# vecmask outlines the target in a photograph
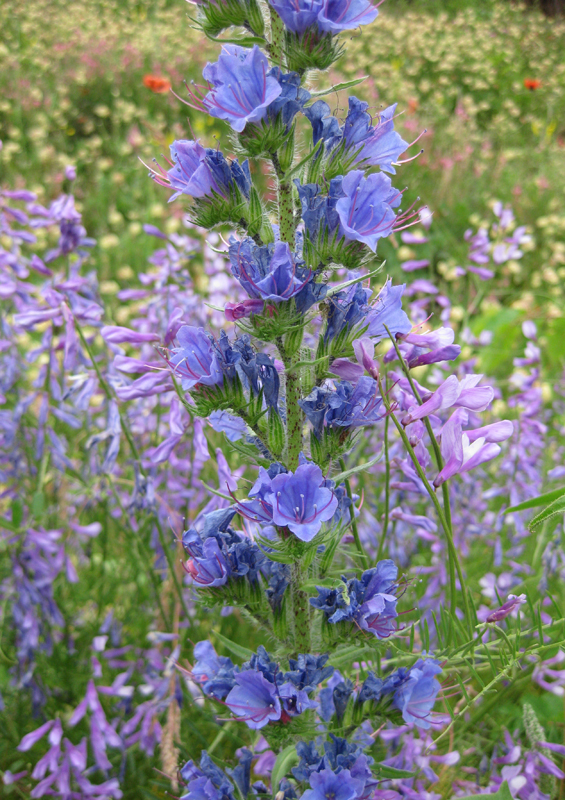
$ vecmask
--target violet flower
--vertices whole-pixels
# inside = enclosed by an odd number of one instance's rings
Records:
[[[230,568],[215,538],[209,537],[202,544],[202,556],[194,556],[186,563],[185,568],[196,584],[201,587],[210,588],[221,586],[226,584],[230,575]]]
[[[506,602],[486,617],[486,622],[491,623],[499,622],[504,619],[521,605],[527,602],[526,594],[522,594],[518,596],[510,594]]]
[[[266,495],[266,499],[272,506],[274,524],[283,527],[288,527],[301,541],[310,542],[319,531],[323,522],[331,519],[336,511],[338,501],[334,493],[323,486],[324,479],[320,468],[313,463],[307,462],[300,465],[294,473],[289,472],[277,475],[271,482],[271,491]]]
[[[324,769],[319,772],[313,772],[310,776],[309,782],[312,788],[305,791],[302,795],[302,800],[354,800],[357,795],[357,788],[356,783],[352,778],[350,771],[346,769],[341,770],[338,774],[329,769]]]
[[[231,265],[231,271],[251,298],[258,300],[279,303],[296,295],[304,288],[310,276],[309,272],[304,278],[298,277],[296,260],[287,243],[280,241],[273,245],[258,247],[250,237],[241,242],[232,237],[230,241],[229,253]]]
[[[169,360],[175,374],[181,378],[182,386],[187,391],[198,384],[213,386],[223,384],[223,374],[218,357],[212,344],[204,329],[185,325],[180,328],[177,334],[177,338],[180,346],[173,350],[173,355]]]
[[[235,675],[236,686],[232,689],[226,698],[226,704],[237,718],[244,720],[250,728],[254,730],[261,729],[271,721],[278,721],[281,717],[281,702],[278,696],[275,684],[266,680],[262,673],[253,669],[249,669]]]
[[[270,69],[267,57],[256,45],[249,49],[230,44],[224,44],[217,62],[207,64],[203,71],[203,76],[212,87],[203,99],[202,104],[211,116],[226,120],[236,132],[241,133],[248,123],[258,123],[267,116],[267,107],[282,93],[282,88],[276,78],[268,74]]]
[[[343,196],[338,199],[336,209],[339,217],[341,234],[348,240],[361,242],[376,252],[378,239],[389,236],[398,220],[393,209],[401,203],[402,194],[392,187],[390,178],[382,173],[374,173],[365,178],[362,170],[353,170],[344,177],[341,185]]]
[[[318,16],[319,27],[322,31],[336,35],[346,30],[351,30],[363,25],[369,24],[375,20],[378,15],[378,8],[369,0],[324,0],[322,9]]]
[[[419,659],[410,670],[408,679],[399,686],[394,695],[393,705],[402,712],[403,719],[409,723],[414,723],[418,728],[428,729],[431,725],[429,718],[441,686],[435,677],[443,671],[435,659]]]

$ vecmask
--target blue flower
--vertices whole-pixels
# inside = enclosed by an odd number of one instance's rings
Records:
[[[255,730],[261,729],[271,721],[275,721],[281,719],[281,703],[277,693],[275,684],[270,682],[259,672],[255,670],[245,670],[235,676],[236,685],[230,692],[226,699],[226,704],[237,717],[247,723],[248,727]]]
[[[402,295],[406,285],[392,286],[392,279],[388,278],[366,318],[365,323],[368,327],[365,335],[373,339],[381,340],[389,338],[387,327],[393,336],[407,333],[413,328],[406,314],[402,309]]]
[[[430,725],[429,717],[441,686],[435,677],[443,671],[435,659],[419,659],[410,671],[407,679],[399,687],[395,693],[393,702],[395,707],[401,710],[403,718],[407,723],[414,723],[418,728],[428,729]]]
[[[318,16],[318,23],[321,30],[336,35],[346,30],[351,30],[363,25],[371,24],[378,15],[378,10],[371,0],[325,0],[321,11]]]
[[[382,416],[381,406],[382,398],[377,395],[377,383],[371,378],[367,376],[361,376],[355,386],[347,381],[337,382],[335,390],[316,387],[305,399],[298,402],[313,425],[315,434],[317,438],[321,437],[324,425],[331,428],[353,428],[373,424],[379,421]]]
[[[242,132],[247,123],[257,123],[266,117],[268,106],[282,94],[282,87],[271,73],[267,57],[256,44],[251,50],[235,45],[225,44],[217,61],[213,64],[208,63],[203,71],[203,77],[213,86],[202,100],[202,104],[210,115],[227,121],[236,132]]]
[[[231,659],[217,655],[211,643],[205,640],[197,643],[194,648],[194,656],[196,660],[191,673],[192,680],[200,684],[204,693],[219,700],[223,700],[235,684],[235,675],[238,668],[234,667]]]
[[[180,770],[180,777],[187,784],[188,792],[183,795],[181,800],[234,800],[234,787],[227,777],[212,761],[206,751],[202,751],[200,767],[196,766],[192,760],[188,761]]]
[[[340,222],[340,217],[337,210],[337,203],[343,194],[342,189],[343,178],[340,176],[330,181],[327,195],[322,194],[319,184],[309,184],[301,185],[297,178],[294,182],[296,186],[301,204],[301,214],[309,239],[313,242],[317,242],[320,237],[331,237],[338,229]]]
[[[324,0],[269,0],[270,4],[281,18],[289,31],[300,34],[304,33],[306,30],[318,24],[318,16],[321,11],[324,4]]]
[[[382,398],[377,395],[378,385],[373,379],[367,376],[361,376],[355,386],[346,381],[340,381],[336,386],[336,391],[331,393],[328,399],[328,410],[326,414],[326,424],[331,427],[356,427],[373,424],[382,418],[381,408]]]
[[[336,208],[340,221],[340,230],[346,239],[362,242],[375,252],[378,240],[389,235],[392,231],[396,220],[396,215],[393,209],[401,203],[401,193],[394,189],[389,178],[381,172],[370,174],[366,179],[362,170],[353,170],[344,177],[341,186],[343,196],[336,202]]]
[[[248,198],[251,179],[247,160],[240,166],[237,160],[229,163],[220,151],[202,146],[198,141],[186,140],[177,140],[171,144],[170,149],[173,166],[168,172],[151,170],[150,175],[159,185],[168,186],[176,190],[169,200],[171,202],[183,194],[199,199],[212,198],[214,193],[227,198],[236,186]]]
[[[185,566],[187,571],[198,586],[209,588],[221,586],[227,583],[231,570],[215,538],[207,538],[200,546],[200,551],[201,555],[194,555],[188,561]],[[184,546],[188,548],[188,544]]]
[[[392,105],[380,112],[376,126],[372,126],[372,119],[367,112],[368,104],[353,96],[349,100],[349,111],[343,127],[343,137],[348,150],[355,152],[355,163],[360,163],[363,167],[376,166],[395,175],[395,170],[393,164],[409,146],[394,129],[393,119],[397,104]]]
[[[228,440],[232,442],[240,440],[247,430],[246,422],[224,411],[216,411],[212,412],[208,418],[208,422],[215,431],[223,432]]]
[[[295,72],[283,74],[278,67],[274,67],[269,74],[275,77],[281,87],[281,94],[268,106],[268,116],[272,119],[278,118],[284,125],[287,131],[289,130],[293,120],[297,113],[303,110],[304,105],[310,98],[310,93],[305,89],[301,87],[301,79],[299,74]]]
[[[213,386],[223,384],[223,372],[211,341],[204,329],[185,325],[180,328],[177,334],[179,347],[173,349],[173,354],[169,360],[175,374],[180,377],[183,389],[188,390],[199,384]]]
[[[349,699],[353,692],[353,686],[352,681],[348,679],[337,684],[333,689],[332,698],[334,703],[335,711],[337,717],[338,723],[342,721]]]
[[[306,691],[298,688],[290,682],[286,682],[279,687],[279,694],[283,707],[283,713],[282,717],[283,721],[288,721],[288,717],[298,716],[308,710],[316,708],[316,702],[310,700]]]
[[[361,704],[367,701],[372,701],[377,702],[381,699],[383,692],[383,680],[375,676],[376,675],[370,670],[361,688],[357,697],[357,702]]]
[[[230,240],[229,252],[231,271],[251,298],[278,303],[289,299],[300,292],[310,276],[305,280],[298,276],[296,259],[287,243],[279,241],[275,245],[257,246],[250,237],[241,242],[233,237]]]
[[[310,783],[311,789],[305,791],[302,796],[302,800],[354,800],[357,794],[356,786],[351,777],[349,770],[342,770],[337,774],[329,769],[325,769],[319,772],[315,772],[310,775]]]
[[[329,302],[326,331],[323,338],[326,342],[335,338],[344,330],[349,330],[365,318],[370,309],[368,301],[372,293],[371,289],[363,288],[360,282],[348,288],[333,295]]]
[[[387,559],[377,563],[376,567],[364,572],[360,579],[343,580],[344,586],[334,589],[328,589],[324,587],[317,587],[318,597],[310,599],[310,605],[323,611],[328,621],[332,624],[347,620],[353,621],[362,629],[374,634],[379,639],[386,638],[394,631],[395,621],[398,614],[396,610],[397,598],[394,593],[397,588],[396,580],[398,572],[397,568],[392,561]]]
[[[290,472],[276,476],[271,483],[271,491],[266,498],[273,508],[273,521],[275,525],[289,528],[301,541],[311,541],[319,531],[323,522],[332,518],[337,507],[337,500],[331,490],[323,486],[323,477],[321,469],[315,463],[304,463],[299,466],[294,474]]]
[[[327,654],[318,656],[307,654],[299,654],[297,659],[289,659],[290,671],[284,675],[284,679],[291,682],[300,689],[310,690],[315,688],[323,681],[332,676],[335,668],[330,665],[326,665],[329,657]]]

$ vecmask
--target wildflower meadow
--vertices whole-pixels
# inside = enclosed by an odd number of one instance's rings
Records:
[[[86,0],[75,3],[5,0],[0,10],[0,551],[0,784],[2,797],[119,800],[445,800],[489,795],[500,800],[565,799],[565,103],[565,20],[501,0],[391,0],[377,5],[370,0]]]

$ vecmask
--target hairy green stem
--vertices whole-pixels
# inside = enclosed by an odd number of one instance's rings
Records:
[[[284,40],[285,30],[284,23],[272,7],[270,9],[271,34],[270,47],[270,54],[273,61],[276,65],[282,68],[284,65]]]
[[[296,559],[291,566],[291,580],[290,584],[292,607],[292,623],[294,635],[295,654],[301,653],[305,654],[310,652],[311,642],[310,617],[310,607],[308,594],[302,587],[305,575],[301,564],[300,559]]]

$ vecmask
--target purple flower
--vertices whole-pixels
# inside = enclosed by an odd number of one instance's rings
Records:
[[[271,492],[267,494],[266,499],[273,507],[273,521],[275,525],[288,528],[302,541],[311,541],[321,528],[322,522],[330,520],[336,511],[338,501],[333,492],[323,486],[324,479],[320,468],[312,463],[304,463],[299,466],[294,474],[290,472],[277,475],[271,482]]]
[[[203,71],[203,77],[213,86],[202,101],[203,106],[213,116],[227,121],[236,132],[242,132],[247,123],[259,123],[267,114],[267,107],[282,93],[282,88],[276,78],[268,74],[270,68],[267,58],[255,44],[251,50],[234,45],[225,44],[218,60],[213,64],[208,63]]]
[[[344,195],[337,201],[336,209],[339,216],[341,233],[349,240],[360,241],[376,253],[378,239],[388,236],[392,231],[397,218],[393,208],[401,203],[401,193],[393,188],[389,177],[380,172],[371,174],[366,179],[362,170],[353,170],[344,177],[341,188]]]
[[[356,783],[353,779],[349,770],[345,769],[340,770],[337,774],[329,769],[324,769],[320,771],[311,773],[309,781],[311,789],[305,791],[302,796],[302,800],[352,800],[356,797],[357,793]]]
[[[193,556],[186,564],[186,569],[197,585],[204,587],[216,587],[224,585],[227,581],[230,575],[230,568],[215,538],[211,537],[205,540],[201,546],[202,555],[198,556]]]
[[[469,471],[479,465],[495,458],[499,455],[501,448],[496,442],[503,441],[512,435],[513,427],[510,421],[505,421],[484,427],[489,429],[484,435],[480,436],[481,428],[474,432],[463,432],[462,423],[468,416],[464,410],[460,409],[453,414],[443,427],[441,431],[441,451],[444,462],[444,466],[433,482],[435,486],[439,486],[454,475]],[[479,434],[472,437],[474,441],[470,441],[469,433]]]
[[[328,399],[329,408],[326,414],[326,425],[334,427],[356,427],[373,424],[380,420],[382,416],[381,408],[382,398],[377,395],[378,387],[377,382],[367,376],[361,376],[355,386],[346,381],[337,384],[335,393],[332,393]]]
[[[402,297],[406,284],[392,286],[392,279],[388,278],[366,318],[365,322],[368,326],[365,336],[375,340],[387,339],[389,335],[388,330],[392,336],[407,333],[413,328],[406,314],[402,309]]]
[[[250,237],[241,242],[232,237],[230,241],[229,253],[231,265],[231,271],[251,298],[278,303],[289,299],[299,293],[305,285],[310,275],[308,274],[305,280],[297,276],[297,269],[296,260],[286,242],[279,241],[274,245],[258,247]]]
[[[331,340],[338,336],[343,330],[349,330],[365,318],[370,309],[368,301],[372,293],[370,289],[363,288],[359,282],[345,290],[338,292],[330,298],[326,331],[324,337],[325,341]]]
[[[442,672],[438,662],[432,659],[419,659],[409,673],[408,679],[398,687],[394,695],[393,705],[402,712],[403,719],[408,723],[413,723],[420,728],[427,729],[431,726],[428,719],[441,686],[434,676]]]
[[[367,112],[368,104],[353,96],[349,100],[349,111],[343,127],[343,137],[347,148],[356,151],[354,163],[361,163],[363,167],[378,166],[383,170],[395,174],[393,163],[397,162],[400,156],[409,146],[394,129],[394,124],[393,120],[397,104],[392,105],[380,112],[376,126],[371,125],[372,119]]]
[[[182,326],[177,333],[177,338],[180,346],[174,349],[170,362],[174,373],[182,379],[182,385],[184,389],[188,390],[199,384],[213,386],[223,384],[223,373],[218,358],[211,341],[203,329],[190,326]]]
[[[228,198],[234,189],[238,189],[248,198],[251,182],[248,162],[244,161],[241,166],[237,159],[229,163],[220,151],[210,148],[204,148],[198,141],[186,140],[177,140],[170,145],[171,168],[167,173],[159,167],[157,171],[150,167],[150,175],[158,184],[177,190],[169,199],[169,203],[184,194],[197,199],[212,198],[214,193]]]
[[[288,30],[298,34],[302,34],[309,28],[318,25],[318,17],[324,5],[324,0],[275,0],[269,0],[270,4],[281,18]]]
[[[486,621],[490,623],[498,622],[506,618],[511,613],[521,605],[527,602],[526,594],[522,594],[517,596],[510,594],[507,601],[504,604],[487,616]]]
[[[216,410],[212,412],[208,418],[208,422],[214,430],[223,432],[228,440],[232,442],[241,439],[245,433],[247,429],[246,423],[241,419],[230,414],[228,412]]]
[[[450,375],[431,396],[420,406],[411,408],[402,420],[403,426],[415,421],[438,411],[452,407],[468,409],[474,411],[484,411],[490,404],[494,397],[494,390],[489,386],[477,386],[483,376],[479,374],[468,374],[460,382],[455,375]]]
[[[236,686],[232,689],[226,699],[226,704],[236,716],[246,722],[249,727],[255,730],[260,729],[272,721],[278,721],[281,717],[281,703],[274,684],[265,679],[262,673],[251,669],[235,675]]]
[[[264,308],[264,301],[261,299],[248,299],[241,302],[231,303],[233,302],[227,302],[224,308],[224,312],[227,320],[233,322],[243,318],[248,318],[254,314],[261,313]]]
[[[372,23],[378,15],[377,7],[369,0],[325,0],[321,11],[318,16],[318,23],[321,30],[336,35],[345,30],[349,30]]]

